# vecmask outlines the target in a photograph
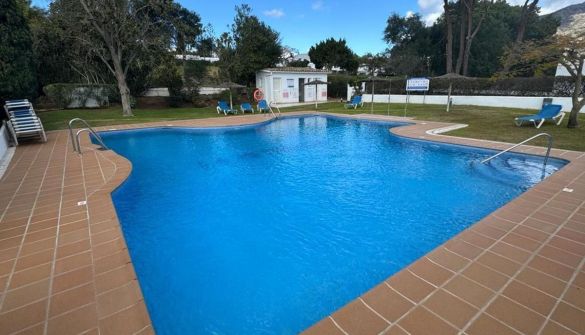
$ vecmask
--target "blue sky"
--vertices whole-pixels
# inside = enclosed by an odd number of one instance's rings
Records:
[[[428,24],[432,23],[442,12],[442,0],[360,0],[356,1],[342,0],[335,1],[331,0],[273,0],[269,1],[263,0],[236,1],[228,0],[176,0],[186,7],[197,12],[201,15],[203,22],[212,24],[216,35],[228,30],[228,25],[232,22],[234,14],[234,7],[242,3],[247,3],[253,8],[253,13],[279,32],[283,44],[297,49],[302,53],[307,52],[311,45],[329,37],[345,38],[352,49],[359,55],[369,52],[375,53],[383,51],[387,47],[382,38],[388,16],[394,13],[405,15],[411,12],[420,12]],[[541,0],[542,12],[548,13],[571,4],[583,2],[583,0]],[[51,0],[33,0],[33,4],[45,7]],[[507,0],[514,4],[523,3],[525,0]]]

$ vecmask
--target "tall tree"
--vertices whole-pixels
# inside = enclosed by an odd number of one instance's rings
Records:
[[[251,7],[245,4],[236,7],[236,14],[231,29],[231,39],[233,42],[233,68],[235,77],[231,79],[254,86],[256,72],[262,68],[273,67],[280,61],[282,53],[282,48],[278,32],[277,32],[263,22],[256,16],[251,13]]]
[[[345,39],[336,40],[333,38],[329,38],[318,43],[310,48],[308,53],[311,60],[317,68],[325,68],[330,70],[334,67],[338,67],[348,72],[352,73],[356,71],[359,65],[357,59],[357,57],[349,47]]]
[[[465,25],[466,31],[465,35],[464,46],[463,59],[461,63],[462,67],[459,73],[467,77],[469,73],[469,62],[471,53],[471,49],[473,41],[479,31],[486,16],[490,3],[493,3],[493,0],[490,1],[486,0],[479,0],[480,4],[483,3],[484,7],[479,19],[477,23],[474,28],[473,20],[476,9],[478,4],[478,0],[459,0],[463,5],[465,13],[465,18],[466,22]]]
[[[197,50],[197,54],[202,57],[211,57],[215,51],[214,48],[215,44],[214,31],[212,26],[209,24],[203,28],[203,32],[199,38],[196,46]]]
[[[177,52],[181,53],[182,59],[182,66],[181,77],[184,83],[185,81],[185,71],[187,59],[186,55],[188,50],[192,50],[197,47],[201,35],[203,31],[200,16],[195,12],[187,9],[177,3],[172,3],[169,13],[169,19],[172,38]]]
[[[36,88],[36,81],[34,57],[32,46],[32,41],[30,29],[25,15],[26,5],[23,1],[13,0],[2,0],[0,3],[0,100],[24,98],[32,97]]]
[[[578,128],[578,115],[580,111],[585,105],[585,97],[583,75],[585,63],[585,34],[582,27],[575,31],[570,31],[562,34],[560,33],[544,41],[528,41],[519,46],[518,50],[520,57],[515,59],[513,64],[515,71],[511,71],[506,75],[514,75],[518,73],[523,73],[523,67],[537,67],[537,73],[541,73],[548,69],[555,69],[559,63],[568,71],[573,85],[572,96],[572,108],[569,117],[568,128]]]
[[[228,32],[223,32],[220,36],[216,41],[215,49],[219,58],[218,64],[219,70],[219,76],[221,80],[229,82],[233,81],[236,76],[236,61],[235,46],[232,37]]]
[[[426,27],[420,15],[416,14],[406,17],[402,17],[397,14],[392,14],[387,21],[387,25],[384,32],[384,39],[391,47],[389,53],[388,68],[389,72],[398,75],[430,75],[431,56],[437,48],[431,39],[431,29]]]
[[[445,24],[446,53],[445,51],[446,63],[446,74],[450,74],[453,73],[453,22],[450,3],[449,4],[449,0],[443,0],[444,5],[443,6],[444,10]]]
[[[524,40],[526,29],[530,15],[533,14],[537,14],[539,8],[537,7],[539,0],[526,0],[522,7],[520,16],[518,24],[517,32],[515,42],[511,47],[512,48],[510,53],[508,53],[508,58],[504,62],[504,67],[502,72],[506,73],[510,70],[510,66],[513,64],[514,60],[519,57],[518,52],[518,48]]]
[[[139,55],[146,49],[169,45],[168,23],[164,16],[172,2],[163,2],[155,0],[56,0],[67,14],[63,16],[65,21],[67,34],[76,41],[89,57],[95,57],[100,60],[116,80],[121,99],[124,116],[132,116],[130,89],[127,80],[128,71],[136,61]]]

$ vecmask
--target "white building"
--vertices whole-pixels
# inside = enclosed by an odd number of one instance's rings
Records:
[[[256,87],[262,90],[266,101],[283,104],[304,102],[327,101],[327,85],[323,84],[317,85],[304,85],[305,83],[316,80],[327,82],[328,71],[309,68],[295,67],[280,67],[276,68],[269,68],[261,70],[256,73]]]

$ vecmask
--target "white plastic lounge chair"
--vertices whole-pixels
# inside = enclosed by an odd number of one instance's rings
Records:
[[[35,112],[31,103],[26,99],[24,100],[14,100],[6,101],[4,107],[9,119],[7,123],[9,130],[16,145],[20,144],[17,140],[25,138],[37,138],[46,143],[47,139],[42,123]]]

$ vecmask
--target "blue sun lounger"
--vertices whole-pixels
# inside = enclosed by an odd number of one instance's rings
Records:
[[[46,143],[47,139],[42,123],[37,116],[31,103],[26,99],[24,100],[10,100],[6,101],[4,108],[9,119],[7,123],[8,128],[12,136],[13,141],[17,145],[19,144],[18,140],[26,138],[37,138]]]
[[[345,108],[348,109],[352,108],[355,109],[356,109],[363,106],[362,96],[354,96],[349,103],[345,104]]]
[[[220,100],[218,103],[217,107],[216,107],[218,114],[223,113],[224,113],[224,115],[232,114],[236,114],[239,112],[235,109],[232,109],[227,102]]]
[[[564,113],[561,111],[562,107],[561,105],[553,104],[549,104],[542,107],[542,108],[538,114],[521,116],[514,119],[514,123],[515,121],[516,126],[521,126],[525,122],[532,122],[537,129],[541,127],[543,123],[547,120],[554,121],[556,125],[560,125],[564,117]]]
[[[254,112],[254,110],[251,104],[247,102],[240,104],[240,109],[243,115],[244,114],[247,112],[255,113]]]
[[[270,108],[266,100],[260,100],[257,105],[257,111],[260,113],[269,112],[270,110]]]

